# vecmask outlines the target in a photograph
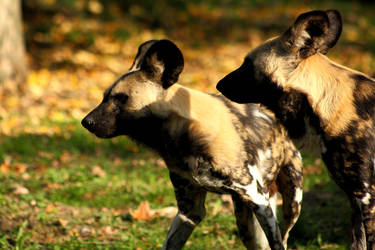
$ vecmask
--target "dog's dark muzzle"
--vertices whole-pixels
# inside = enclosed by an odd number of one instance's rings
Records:
[[[114,116],[114,114],[106,112],[105,106],[103,106],[99,105],[99,106],[89,113],[81,122],[82,126],[92,133],[101,138],[110,138],[115,136],[116,134],[116,119]]]
[[[91,118],[92,117],[87,116],[81,121],[82,126],[92,133],[96,132],[94,130],[95,121]]]

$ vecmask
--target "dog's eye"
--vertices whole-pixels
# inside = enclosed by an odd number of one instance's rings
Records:
[[[120,93],[118,94],[117,94],[113,96],[114,100],[115,100],[121,103],[121,104],[125,104],[128,98],[128,95]]]

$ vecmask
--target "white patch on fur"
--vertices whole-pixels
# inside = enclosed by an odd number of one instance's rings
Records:
[[[262,187],[264,186],[263,179],[261,175],[256,166],[248,165],[248,169],[250,173],[253,177],[261,186]],[[259,158],[264,157],[268,153],[266,152],[265,151],[264,155],[261,156],[259,153],[259,151],[262,153],[264,152],[259,150],[258,149],[258,152]],[[264,161],[266,159],[263,159],[259,161],[261,162],[262,160]]]
[[[305,46],[306,42],[310,37],[309,33],[304,30],[303,31],[297,39],[295,40],[294,45],[295,46],[299,48],[301,48]]]
[[[297,157],[300,159],[302,159],[301,153],[298,151],[297,152]]]
[[[263,168],[266,166],[263,166],[269,162],[266,162],[270,160],[272,156],[272,152],[270,148],[268,148],[264,151],[259,149],[257,152],[258,153],[259,165],[259,167],[260,165],[262,169]]]
[[[244,189],[247,195],[250,197],[251,201],[258,205],[262,205],[267,206],[269,203],[267,197],[268,195],[265,194],[265,195],[259,193],[257,190],[256,182],[254,180],[252,183],[246,186],[244,186],[238,183],[234,183],[234,186],[238,188]]]
[[[367,194],[361,199],[362,203],[362,204],[369,205],[371,196],[370,195],[369,193],[365,193]]]
[[[272,150],[269,148],[268,148],[265,150],[264,151],[259,149],[257,152],[258,154],[258,161],[259,159],[258,166],[261,166],[255,170],[260,174],[257,175],[261,176],[260,179],[263,176],[268,179],[273,179],[274,175],[275,174],[271,171],[269,171],[269,168],[272,167]]]
[[[188,223],[194,226],[196,225],[193,221],[184,215],[180,213],[180,210],[175,217],[171,225],[171,227],[168,236],[174,234],[180,226],[181,227],[184,223]],[[168,239],[168,237],[167,236],[167,241]]]
[[[263,180],[257,168],[253,166],[249,165],[248,168],[250,173],[253,177],[254,178],[251,183],[245,186],[238,183],[234,183],[235,187],[243,189],[250,198],[255,204],[260,205],[268,206],[269,204],[269,195],[268,193],[264,194],[259,193],[258,190],[257,184],[259,183],[260,186],[263,187]]]
[[[135,59],[133,67],[131,67],[128,71],[129,73],[132,72],[136,71],[140,69],[141,68],[136,66],[139,64],[139,59]]]
[[[303,194],[303,190],[301,188],[297,188],[296,191],[295,197],[295,201],[298,203],[301,203],[302,202]]]
[[[195,223],[190,219],[186,216],[182,214],[179,212],[178,215],[179,219],[181,219],[181,221],[191,223],[189,224],[195,225]]]
[[[253,112],[254,117],[258,118],[263,119],[268,122],[271,123],[272,123],[272,120],[265,114],[258,109],[255,109]]]

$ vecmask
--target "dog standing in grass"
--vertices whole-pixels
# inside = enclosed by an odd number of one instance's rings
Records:
[[[341,33],[342,23],[340,13],[334,10],[328,11],[312,11],[300,15],[292,26],[282,35],[268,41],[256,48],[247,55],[242,66],[225,77],[217,84],[217,89],[231,100],[242,103],[252,102],[261,103],[268,107],[284,125],[300,149],[310,151],[319,151],[333,179],[345,192],[349,198],[352,207],[353,239],[352,249],[375,249],[375,80],[363,74],[335,63],[324,56],[328,50],[335,45]]]
[[[157,151],[166,162],[174,189],[178,207],[178,213],[174,219],[162,249],[181,249],[195,227],[205,217],[205,208],[204,204],[207,191],[231,194],[235,205],[235,214],[241,238],[247,248],[257,249],[252,228],[254,213],[264,232],[272,249],[284,249],[289,232],[297,220],[300,212],[302,196],[302,164],[300,155],[282,127],[276,120],[273,114],[257,104],[240,105],[232,102],[220,95],[212,95],[186,88],[175,83],[184,65],[183,57],[179,49],[169,40],[152,40],[142,44],[131,68],[105,91],[102,103],[87,115],[82,121],[83,126],[100,138],[109,138],[122,135],[127,135]],[[283,198],[283,228],[280,234],[277,221],[270,207],[269,198],[274,192],[274,182]]]

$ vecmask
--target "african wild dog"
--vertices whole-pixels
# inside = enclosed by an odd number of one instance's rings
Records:
[[[367,249],[375,249],[375,118],[375,81],[364,74],[334,63],[325,56],[328,50],[335,45],[341,33],[342,27],[341,17],[338,11],[330,10],[326,11],[312,11],[300,15],[292,26],[283,34],[262,44],[249,53],[240,67],[219,81],[217,89],[230,99],[237,102],[244,103],[250,102],[261,103],[268,107],[284,125],[299,149],[310,151],[319,151],[333,179],[345,192],[349,198],[352,208],[352,217],[353,229],[352,233],[354,249]]]
[[[272,249],[283,249],[290,230],[295,223],[299,215],[302,196],[302,164],[299,152],[295,148],[284,129],[276,120],[272,113],[256,104],[241,105],[231,102],[221,95],[212,95],[197,91],[175,84],[184,64],[183,57],[179,49],[169,40],[153,40],[141,44],[132,67],[105,91],[102,103],[87,115],[82,121],[82,125],[97,136],[103,138],[109,138],[121,135],[127,135],[157,151],[166,162],[174,189],[179,211],[172,224],[163,247],[165,249],[179,249],[183,246],[195,227],[205,216],[204,204],[207,191],[231,194],[235,205],[235,214],[242,241],[249,248],[254,248],[251,229],[253,211],[264,231]],[[283,198],[283,209],[284,223],[281,237],[278,225],[269,204],[269,199],[274,181]]]

